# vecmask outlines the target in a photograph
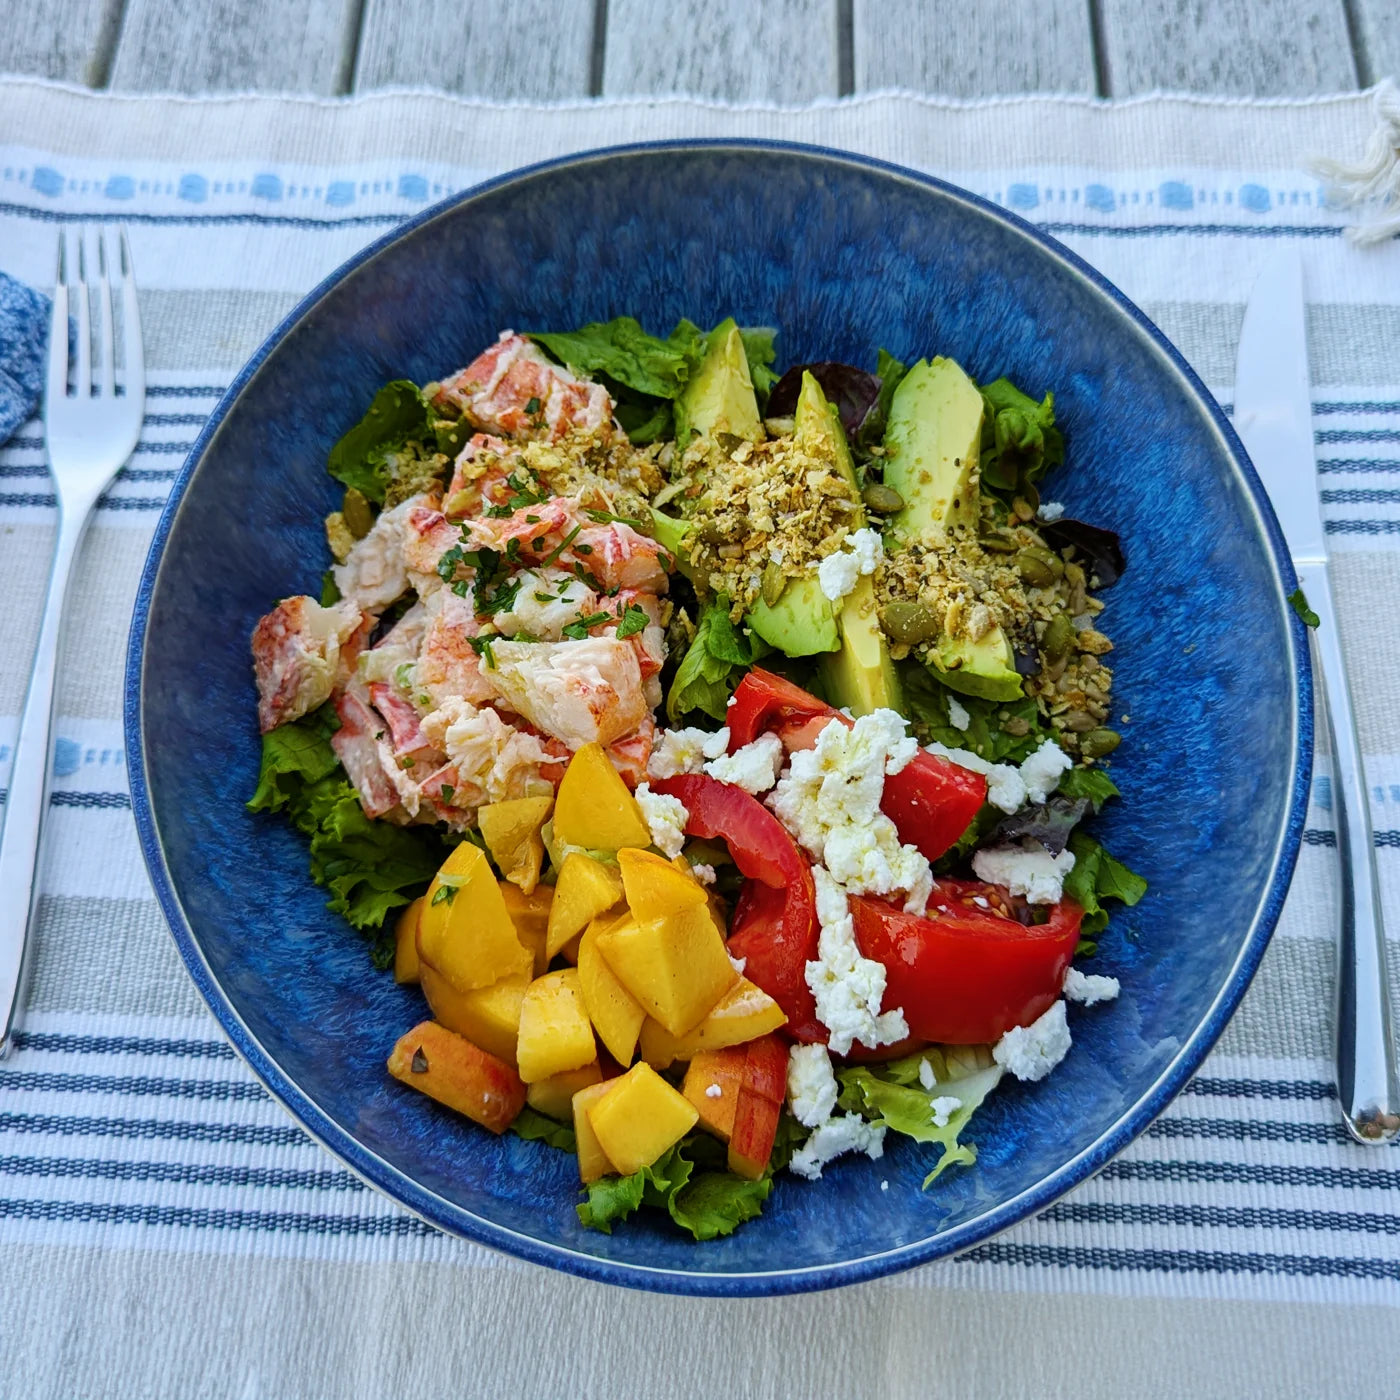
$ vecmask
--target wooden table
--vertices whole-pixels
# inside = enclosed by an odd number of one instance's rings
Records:
[[[428,86],[485,98],[539,101],[635,94],[688,94],[724,100],[794,103],[892,87],[958,98],[1053,90],[1118,98],[1155,89],[1256,96],[1343,92],[1400,71],[1400,0],[477,0],[457,5],[423,0],[0,0],[0,70],[39,75],[115,90],[214,91],[253,90],[335,95],[395,85]]]

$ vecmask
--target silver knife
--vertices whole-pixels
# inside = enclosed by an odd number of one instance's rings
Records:
[[[1352,1137],[1364,1144],[1386,1144],[1400,1132],[1400,1097],[1389,1003],[1385,934],[1361,751],[1334,606],[1316,474],[1301,262],[1295,251],[1281,250],[1263,267],[1247,305],[1238,349],[1234,424],[1272,501],[1308,604],[1320,621],[1310,632],[1314,678],[1320,674],[1331,740],[1333,770],[1332,801],[1340,862],[1341,888],[1335,1016],[1337,1087],[1344,1122]]]

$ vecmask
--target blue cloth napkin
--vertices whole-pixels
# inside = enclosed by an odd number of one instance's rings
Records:
[[[49,298],[0,271],[0,445],[7,441],[17,427],[32,415],[38,403],[44,379],[46,342],[50,308]]]

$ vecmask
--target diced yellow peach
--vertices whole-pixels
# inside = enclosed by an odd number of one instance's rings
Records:
[[[487,987],[468,992],[459,991],[431,966],[424,964],[421,969],[422,990],[436,1021],[511,1065],[515,1065],[521,1006],[530,978],[528,967]]]
[[[576,969],[569,968],[546,974],[530,983],[522,1000],[517,1049],[517,1060],[522,1079],[527,1083],[537,1082],[562,1072],[579,1068],[597,1059],[597,1048],[591,1024],[585,1010]]]
[[[520,970],[522,951],[532,964],[533,958],[521,943],[485,853],[467,841],[455,848],[431,884],[419,920],[417,944],[420,961],[430,965],[461,992],[482,988]]]
[[[619,1173],[627,1176],[653,1163],[693,1127],[698,1119],[696,1108],[646,1064],[640,1062],[619,1078],[610,1082],[607,1092],[587,1109],[587,1118],[604,1153]]]
[[[588,1110],[613,1087],[614,1080],[593,1084],[577,1091],[572,1101],[572,1111],[580,1176],[584,1185],[616,1171],[604,1152],[590,1124]]]
[[[698,1025],[735,983],[737,976],[725,950],[724,943],[705,905],[662,919],[646,921],[626,920],[598,933],[598,946],[614,974],[654,1020],[675,1036],[684,1035]]]
[[[623,898],[623,884],[618,872],[578,851],[571,851],[566,855],[556,881],[554,898],[550,910],[546,946],[550,959],[598,915],[609,909]]]
[[[639,849],[625,849],[618,852],[618,863],[628,906],[639,921],[659,919],[707,904],[706,889],[689,872],[688,866],[683,871],[659,855]]]
[[[578,951],[578,971],[585,1008],[594,1027],[607,1050],[622,1067],[630,1064],[646,1014],[644,1009],[619,981],[598,947],[598,929],[609,926],[605,917],[600,916],[592,922],[582,935]]]
[[[657,1021],[648,1018],[640,1030],[640,1056],[655,1068],[664,1069],[677,1060],[690,1060],[702,1051],[716,1050],[754,1040],[785,1024],[787,1018],[775,1000],[742,975],[714,1008],[692,1031],[680,1036],[673,1036]]]
[[[573,1097],[579,1090],[600,1082],[603,1078],[599,1062],[595,1061],[582,1067],[557,1074],[527,1085],[527,1102],[531,1107],[548,1116],[567,1122],[571,1119]]]
[[[466,1039],[433,1022],[423,1022],[399,1039],[387,1062],[390,1075],[500,1135],[518,1115],[525,1102],[525,1086],[513,1068]]]
[[[505,879],[527,894],[534,890],[539,879],[544,853],[540,830],[554,804],[552,794],[503,801],[481,807],[477,815],[480,832],[489,852]]]
[[[744,1087],[747,1056],[743,1049],[731,1047],[717,1051],[702,1051],[691,1060],[682,1087],[682,1094],[697,1110],[700,1125],[724,1142],[728,1142],[733,1127],[740,1090]]]
[[[521,944],[532,952],[534,961],[533,976],[541,976],[547,969],[550,957],[547,951],[547,926],[554,890],[552,885],[539,884],[530,894],[526,894],[515,885],[501,880],[498,885]]]
[[[396,922],[395,937],[394,979],[398,984],[411,984],[419,981],[419,960],[417,948],[417,932],[420,915],[425,903],[425,898],[420,896],[409,904],[403,911]]]
[[[579,749],[571,759],[559,786],[553,819],[553,837],[560,845],[614,851],[623,847],[645,847],[651,844],[650,833],[639,806],[601,746],[591,742]]]

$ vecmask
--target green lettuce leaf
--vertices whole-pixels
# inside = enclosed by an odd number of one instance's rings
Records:
[[[510,1126],[510,1130],[525,1140],[540,1140],[561,1151],[576,1153],[577,1147],[575,1134],[572,1128],[526,1105]]]
[[[1046,738],[1053,737],[1053,731],[1044,726],[1034,698],[1026,697],[1010,702],[997,702],[961,695],[956,697],[970,718],[966,731],[951,725],[948,689],[924,666],[911,660],[900,667],[907,713],[917,723],[927,741],[940,743],[947,747],[968,750],[993,763],[1019,763],[1037,749]],[[1027,726],[1025,734],[1012,734],[1004,727],[1006,719],[1022,721]]]
[[[1113,797],[1121,796],[1120,790],[1103,769],[1075,767],[1061,775],[1058,790],[1061,794],[1072,799],[1087,799],[1092,805],[1095,813],[1101,810],[1104,803]]]
[[[633,317],[622,315],[606,323],[591,323],[569,332],[529,332],[529,338],[544,347],[550,354],[576,372],[602,375],[652,399],[674,399],[681,392],[698,362],[701,351],[698,332],[685,321],[665,340],[647,333]]]
[[[1003,495],[1007,500],[1027,493],[1027,489],[1064,459],[1064,440],[1055,424],[1054,395],[1048,392],[1039,404],[1004,377],[980,388],[985,407],[981,447],[981,478],[983,487]]]
[[[687,1185],[694,1165],[684,1152],[687,1140],[683,1139],[650,1166],[628,1176],[605,1176],[585,1187],[586,1199],[575,1208],[582,1225],[610,1234],[613,1224],[625,1219],[643,1205],[667,1210],[672,1196]]]
[[[403,450],[408,441],[428,436],[433,425],[429,406],[416,385],[406,380],[394,380],[379,390],[364,417],[338,441],[329,454],[328,469],[331,475],[348,487],[356,487],[372,502],[382,505],[395,475],[390,454]]]
[[[756,658],[753,642],[736,629],[730,619],[727,595],[721,594],[701,610],[695,638],[679,663],[667,699],[667,715],[674,726],[688,712],[699,710],[720,721],[726,719],[728,699],[739,679],[734,673],[751,665]]]
[[[1102,902],[1113,898],[1128,906],[1136,905],[1148,889],[1147,882],[1109,854],[1101,844],[1082,831],[1076,831],[1070,837],[1067,848],[1075,855],[1075,864],[1063,881],[1064,894],[1076,902],[1085,910],[1081,931],[1085,935],[1098,934],[1107,924],[1109,915]]]
[[[387,913],[410,902],[427,887],[451,847],[429,827],[403,828],[367,817],[328,740],[337,727],[333,709],[328,703],[298,722],[281,726],[264,736],[258,786],[248,804],[253,811],[284,812],[295,828],[310,839],[310,875],[332,895],[327,906],[372,939],[371,955],[377,967],[388,966],[393,956],[392,932],[383,928]]]
[[[1000,1080],[1003,1070],[993,1062],[989,1048],[979,1047],[935,1047],[883,1065],[858,1066],[837,1072],[841,1090],[837,1106],[923,1143],[938,1144],[943,1149],[935,1166],[922,1183],[926,1190],[947,1167],[972,1164],[976,1159],[976,1146],[958,1140],[977,1108]],[[942,1128],[934,1124],[931,1106],[934,1099],[945,1096],[957,1098],[961,1103]],[[919,1065],[927,1061],[935,1079],[934,1089],[926,1090],[920,1081]]]
[[[764,327],[749,328],[741,327],[739,333],[745,352],[751,378],[761,413],[765,409],[769,395],[779,376],[772,368],[776,358],[776,342],[777,332],[774,328]]]
[[[772,1176],[767,1174],[757,1180],[747,1180],[727,1171],[703,1173],[669,1198],[668,1207],[672,1219],[682,1228],[690,1232],[698,1242],[731,1234],[739,1225],[758,1216],[772,1189]]]

